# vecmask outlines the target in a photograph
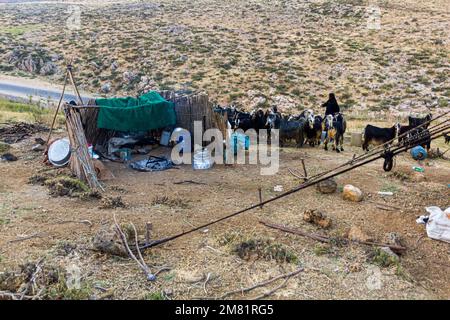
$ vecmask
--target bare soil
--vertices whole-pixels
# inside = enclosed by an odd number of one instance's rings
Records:
[[[143,257],[154,273],[167,265],[170,269],[159,274],[156,282],[149,282],[133,260],[106,254],[93,250],[92,239],[99,229],[111,226],[114,213],[121,223],[133,222],[137,226],[140,237],[144,238],[145,223],[153,223],[152,239],[160,239],[180,232],[256,203],[258,199],[258,188],[262,188],[263,199],[275,196],[274,186],[281,185],[285,191],[302,182],[288,172],[289,168],[301,170],[300,158],[305,158],[309,174],[314,174],[344,162],[362,150],[347,146],[345,152],[338,154],[318,148],[283,148],[280,153],[280,170],[275,176],[260,176],[259,167],[250,165],[216,166],[212,170],[194,171],[189,165],[162,172],[146,173],[136,172],[119,163],[104,162],[116,178],[105,182],[108,197],[120,197],[126,206],[103,209],[102,200],[51,196],[46,187],[27,183],[32,175],[46,168],[39,153],[29,151],[37,134],[13,145],[12,152],[20,158],[17,162],[0,162],[0,271],[15,270],[19,265],[44,258],[44,263],[65,268],[75,264],[82,270],[82,280],[91,297],[98,299],[106,288],[113,299],[153,299],[160,296],[173,299],[218,297],[229,291],[249,286],[302,266],[305,270],[268,298],[277,299],[448,299],[450,295],[450,246],[446,243],[427,239],[424,226],[416,224],[416,218],[425,213],[424,207],[433,205],[445,208],[449,206],[450,161],[446,160],[430,160],[425,163],[425,181],[413,182],[413,166],[418,164],[407,154],[398,156],[392,173],[383,173],[381,160],[337,177],[338,191],[333,194],[321,194],[313,187],[190,235],[146,251]],[[387,233],[394,232],[400,235],[402,242],[408,249],[395,266],[380,267],[372,263],[369,258],[372,248],[354,244],[350,246],[323,245],[313,240],[267,228],[258,223],[259,219],[332,236],[342,236],[353,226],[359,227],[376,241],[383,241]],[[283,260],[257,255],[242,257],[235,249],[239,244],[260,239],[296,258]],[[325,230],[303,220],[303,211],[317,209],[333,220],[331,227]],[[364,200],[359,203],[344,201],[340,191],[345,184],[355,185],[364,192]],[[267,287],[228,297],[250,299],[280,284],[276,282]],[[390,211],[383,210],[375,203],[384,203],[402,209]],[[382,197],[376,193],[381,190],[393,191],[394,196]],[[9,241],[34,234],[41,236],[17,242]],[[170,152],[162,146],[151,153],[157,155]],[[187,180],[205,184],[175,183]],[[93,225],[75,222],[87,220]]]

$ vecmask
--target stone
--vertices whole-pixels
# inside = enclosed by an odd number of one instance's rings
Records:
[[[57,65],[53,62],[50,61],[45,63],[44,64],[40,69],[39,73],[42,75],[51,75],[56,73],[58,69]]]
[[[103,84],[101,87],[101,91],[104,93],[109,93],[111,89],[111,83],[108,82],[108,83]]]
[[[400,258],[399,257],[396,253],[395,253],[388,247],[381,247],[380,250],[385,253],[392,258],[396,262],[398,262]]]
[[[113,61],[110,66],[111,71],[116,71],[118,69],[119,65],[117,61]]]
[[[402,240],[401,236],[397,233],[393,232],[388,232],[390,233],[386,233],[383,240],[383,243],[390,245],[400,246],[404,246],[402,244]],[[402,253],[395,250],[393,250],[395,254]]]
[[[10,162],[17,161],[18,159],[17,157],[10,153],[4,153],[6,154],[2,154],[0,158],[1,160]]]
[[[328,179],[320,182],[316,185],[316,189],[320,192],[324,194],[329,194],[334,193],[337,189],[337,184],[333,178],[330,178]]]
[[[124,257],[128,255],[122,243],[120,238],[117,233],[113,224],[110,228],[104,227],[98,230],[98,232],[94,235],[93,242],[93,247],[97,250],[101,252],[113,255],[122,256]]]
[[[330,227],[332,223],[332,220],[323,213],[317,210],[306,210],[303,215],[303,220],[307,222],[312,223],[320,227],[325,229]]]
[[[348,232],[347,237],[349,240],[354,241],[358,241],[363,242],[372,241],[373,239],[368,235],[360,228],[356,226],[352,226]]]
[[[124,82],[129,83],[130,83],[136,80],[137,78],[137,74],[133,72],[129,71],[125,71],[122,76],[123,76],[123,78]]]
[[[38,143],[39,144],[34,145],[31,149],[33,151],[37,152],[44,151],[45,147],[44,149],[44,146]]]
[[[361,264],[356,262],[356,263],[351,264],[349,267],[349,271],[353,273],[358,272],[360,272],[362,270],[362,266]]]
[[[362,191],[358,188],[352,185],[345,185],[343,191],[343,199],[346,200],[355,202],[359,202],[363,200],[363,195]]]

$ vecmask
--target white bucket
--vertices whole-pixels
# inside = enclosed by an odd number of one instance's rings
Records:
[[[213,164],[210,153],[207,149],[203,149],[195,152],[193,158],[193,166],[194,170],[203,170],[211,168]]]

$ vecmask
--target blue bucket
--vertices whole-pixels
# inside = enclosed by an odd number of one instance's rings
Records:
[[[417,147],[412,148],[410,152],[413,159],[416,160],[424,160],[426,159],[428,155],[427,156],[427,151],[422,147],[421,146],[417,146]]]

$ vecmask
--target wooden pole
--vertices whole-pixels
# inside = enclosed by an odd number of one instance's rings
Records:
[[[303,158],[301,160],[304,173],[304,180],[305,182],[309,179],[308,178],[305,162]]]
[[[259,200],[261,204],[263,202],[262,195],[262,189],[260,188],[258,189],[259,193]],[[263,205],[260,205],[260,209],[263,209]]]
[[[47,140],[46,145],[48,146],[49,141],[51,137],[51,136],[58,113],[63,99],[67,82],[68,72],[66,71],[65,77],[64,79],[64,83],[61,95],[58,103],[57,108],[55,112],[50,130]]]
[[[80,105],[84,105],[83,101],[77,87],[73,77],[72,70],[72,66],[70,63],[67,67],[68,72],[70,80],[71,80],[73,86],[79,100],[80,104]]]

